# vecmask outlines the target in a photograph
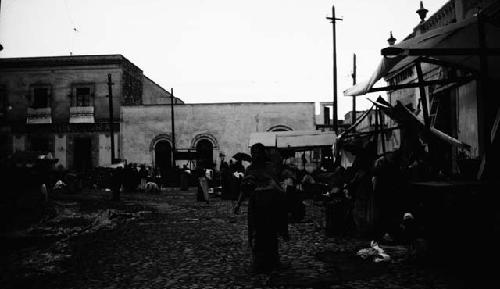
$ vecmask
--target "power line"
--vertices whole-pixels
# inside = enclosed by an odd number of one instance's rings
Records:
[[[68,5],[67,0],[63,0],[63,1],[65,5],[66,10],[66,14],[68,18],[72,28],[75,32],[78,32],[77,26],[75,24],[71,15],[70,10]]]

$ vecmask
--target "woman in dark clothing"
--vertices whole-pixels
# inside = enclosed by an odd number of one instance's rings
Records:
[[[279,265],[278,243],[278,235],[282,236],[284,240],[289,240],[285,195],[277,180],[278,173],[274,165],[267,161],[267,157],[263,145],[259,143],[252,146],[251,150],[252,158],[252,164],[248,167],[244,178],[241,185],[241,193],[236,206],[233,211],[238,214],[240,204],[245,197],[249,197],[248,206],[248,232],[249,244],[252,251],[253,267],[256,272],[269,272],[274,269]]]

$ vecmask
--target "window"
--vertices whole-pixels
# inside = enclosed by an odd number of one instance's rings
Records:
[[[48,86],[34,86],[32,89],[32,108],[46,108],[50,106],[50,87]]]
[[[91,91],[90,87],[77,87],[76,90],[76,106],[90,106],[91,104]]]
[[[94,104],[94,85],[92,84],[77,84],[79,85],[74,85],[72,91],[71,106],[84,107],[93,106]]]

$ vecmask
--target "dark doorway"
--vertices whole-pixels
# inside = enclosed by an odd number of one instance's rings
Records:
[[[155,165],[156,169],[160,171],[161,176],[164,177],[166,176],[167,172],[171,167],[171,146],[169,142],[165,141],[159,141],[155,146]]]
[[[206,139],[202,139],[196,144],[197,160],[197,165],[201,167],[207,169],[211,169],[213,165],[213,145],[210,141]]]
[[[90,169],[92,164],[92,158],[91,149],[92,147],[91,138],[87,137],[82,138],[74,138],[74,168],[79,171],[84,171]]]

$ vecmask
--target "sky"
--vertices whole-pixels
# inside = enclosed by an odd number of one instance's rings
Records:
[[[357,81],[362,81],[371,75],[381,58],[380,49],[386,47],[391,30],[398,42],[409,34],[419,21],[416,11],[419,7],[419,0],[160,0],[0,0],[0,42],[4,48],[0,53],[0,58],[67,55],[121,54],[143,70],[144,74],[166,89],[174,88],[174,95],[187,103],[227,102],[328,102],[333,100],[333,45],[332,24],[325,18],[331,16],[332,5],[335,5],[336,17],[344,19],[336,24],[338,101],[340,120],[352,107],[352,98],[343,96],[342,92],[352,86],[353,53],[357,54]],[[425,0],[424,5],[429,11],[429,16],[438,10],[447,0]],[[358,109],[367,109],[370,105],[366,98],[376,98],[380,93],[357,98]]]

